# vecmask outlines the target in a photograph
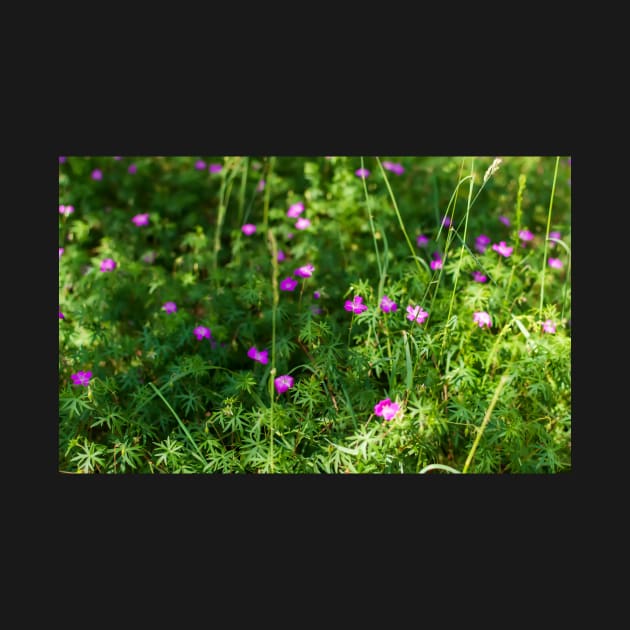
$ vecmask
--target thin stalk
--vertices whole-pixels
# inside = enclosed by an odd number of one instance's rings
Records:
[[[271,255],[272,267],[272,289],[273,293],[272,312],[272,355],[269,382],[270,410],[270,450],[269,452],[270,466],[272,473],[274,464],[273,457],[274,433],[274,379],[277,372],[276,367],[276,336],[277,308],[279,301],[279,294],[278,283],[279,269],[277,257],[278,250],[276,240],[272,230],[267,230],[268,243]]]
[[[368,212],[368,217],[373,240],[376,256],[376,260],[379,273],[379,279],[382,280],[383,278],[383,271],[380,259],[379,249],[378,248],[373,219],[371,205],[371,199],[368,194],[366,183],[366,179],[362,177],[362,181],[365,195]],[[364,163],[362,155],[361,158],[361,169],[364,169]]]
[[[268,215],[270,198],[271,188],[271,178],[275,162],[275,157],[271,156],[269,159],[268,169],[266,175],[266,182],[264,198],[263,215],[263,230],[266,232],[268,229]]]

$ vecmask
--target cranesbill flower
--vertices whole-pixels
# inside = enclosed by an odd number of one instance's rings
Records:
[[[201,339],[206,338],[210,339],[211,337],[211,333],[210,329],[204,326],[198,326],[193,330],[193,334],[197,337],[198,340],[203,340]]]
[[[558,231],[553,231],[549,232],[549,239],[554,239],[560,240],[561,238],[561,233]],[[558,244],[553,240],[549,243],[551,247],[554,247]]]
[[[63,254],[65,250],[63,247],[59,247],[59,260]]]
[[[68,216],[74,212],[74,207],[71,205],[59,205],[59,213]]]
[[[88,386],[90,380],[92,376],[92,371],[80,371],[71,375],[72,381],[76,385]]]
[[[313,298],[315,299],[319,299],[321,296],[320,292],[319,291],[315,291],[313,294]]]
[[[137,168],[136,164],[133,163],[129,165],[128,169],[128,173],[130,174],[134,174],[137,172]]]
[[[400,409],[400,404],[393,402],[388,398],[382,400],[374,406],[374,411],[375,415],[383,417],[385,420],[389,421],[393,419],[399,413]]]
[[[294,275],[304,278],[311,277],[315,267],[311,264],[307,264],[298,268],[294,271]]]
[[[176,303],[172,301],[167,301],[169,302],[164,303],[162,307],[165,312],[168,313],[173,313],[177,311],[177,307]]]
[[[406,309],[407,313],[407,319],[411,321],[415,321],[419,324],[422,324],[427,319],[429,314],[425,311],[419,306],[413,306],[409,305]]]
[[[245,235],[251,235],[256,232],[257,227],[253,224],[251,224],[247,223],[249,224],[245,224],[241,227],[242,231]]]
[[[489,237],[483,234],[481,234],[475,238],[475,249],[480,253],[484,253],[488,245],[490,244],[491,240]]]
[[[397,310],[397,305],[394,300],[390,299],[388,296],[384,295],[381,300],[380,307],[383,312],[392,312]]]
[[[293,291],[297,285],[298,283],[297,281],[290,277],[288,277],[281,281],[280,285],[280,289],[284,291]]]
[[[479,271],[473,271],[472,273],[473,279],[477,282],[481,283],[485,283],[487,281],[487,277]]]
[[[416,237],[416,242],[419,247],[423,247],[427,245],[429,241],[428,237],[423,234],[421,234]]]
[[[505,241],[499,241],[501,243],[492,245],[492,249],[497,252],[501,255],[505,257],[509,257],[513,251],[513,247],[508,247]]]
[[[563,267],[563,262],[558,258],[554,258],[551,257],[548,259],[548,263],[550,267],[560,269]]]
[[[284,261],[286,257],[285,252],[284,254],[283,250],[278,250],[277,256],[277,260],[280,262]]]
[[[98,181],[102,180],[102,171],[99,169],[94,169],[91,174],[91,178],[94,180]]]
[[[552,333],[552,334],[556,332],[556,327],[552,320],[548,319],[546,321],[542,323],[542,327],[543,331],[548,333]]]
[[[479,312],[473,312],[473,322],[477,323],[481,329],[485,324],[488,328],[492,326],[492,324],[490,316],[487,312],[483,311]]]
[[[222,165],[217,163],[211,163],[209,166],[209,172],[212,173],[217,173],[221,172],[222,168]]]
[[[442,220],[442,226],[447,227],[449,227],[451,224],[452,223],[450,217],[446,216],[444,216]]]
[[[383,167],[387,170],[393,172],[398,175],[402,175],[405,170],[401,164],[388,161],[383,161]]]
[[[362,177],[366,178],[370,175],[370,171],[366,168],[360,168],[355,171],[355,175],[359,177]]]
[[[282,394],[294,385],[294,378],[289,375],[282,375],[274,379],[274,385],[278,393],[278,394]]]
[[[306,218],[303,217],[299,217],[295,224],[296,229],[303,230],[308,228],[311,224],[310,220]]]
[[[257,351],[256,347],[251,347],[247,352],[248,357],[263,364],[268,364],[268,350]]]
[[[534,234],[528,229],[524,229],[520,231],[519,232],[519,238],[523,241],[527,242],[533,240],[534,238]]]
[[[356,314],[360,313],[367,310],[367,306],[363,304],[363,298],[360,296],[354,296],[352,301],[348,300],[345,302],[344,307],[345,310],[350,311]]]
[[[58,311],[59,315],[59,319],[65,319],[65,317],[63,313],[60,310]]]
[[[303,202],[298,202],[291,205],[287,211],[286,216],[293,218],[297,218],[304,210],[304,206]]]
[[[198,170],[204,170],[206,167],[206,163],[202,160],[197,160],[195,164],[195,168]]]
[[[131,219],[133,223],[137,226],[143,226],[148,225],[149,221],[149,214],[147,213],[141,213],[143,214],[138,214],[136,215]]]
[[[101,272],[108,272],[112,271],[116,268],[117,264],[114,260],[110,258],[106,258],[101,262],[100,269]]]
[[[510,219],[503,215],[500,215],[498,218],[500,222],[507,226],[510,226]]]
[[[433,270],[441,269],[443,266],[443,260],[441,256],[438,252],[434,252],[433,256],[434,258],[430,263],[430,268]]]

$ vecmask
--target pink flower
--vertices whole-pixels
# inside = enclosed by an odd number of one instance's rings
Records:
[[[485,283],[487,281],[487,277],[479,271],[473,271],[472,273],[473,279],[477,282],[481,283]]]
[[[65,250],[63,247],[60,247],[59,250],[59,259],[61,258]]]
[[[302,202],[298,202],[291,205],[287,211],[287,216],[293,218],[298,218],[300,214],[304,211],[304,205]]]
[[[423,234],[419,234],[416,238],[417,245],[420,247],[424,247],[428,244],[429,240],[427,236]]]
[[[221,172],[222,168],[222,165],[217,163],[211,163],[209,166],[209,172],[212,173],[217,173]]]
[[[380,307],[383,312],[392,312],[397,310],[397,305],[394,300],[390,299],[388,296],[384,295],[381,300]]]
[[[200,170],[204,170],[206,167],[206,163],[202,160],[197,160],[195,164],[195,169]]]
[[[280,285],[280,289],[284,291],[293,291],[297,285],[298,283],[297,281],[290,277],[288,277],[281,281]]]
[[[65,319],[65,317],[63,313],[59,310],[58,311],[59,315],[59,319]]]
[[[551,238],[559,240],[561,239],[561,233],[558,231],[553,231],[549,232],[549,238]],[[552,244],[555,245],[555,243]]]
[[[112,271],[116,268],[117,264],[113,259],[109,258],[102,260],[100,267],[100,271],[103,272],[108,272]]]
[[[176,303],[172,301],[167,301],[169,302],[164,303],[162,307],[164,311],[168,314],[169,313],[173,313],[177,311],[177,307]]]
[[[319,299],[321,296],[320,292],[319,291],[315,291],[313,294],[313,298],[315,299]]]
[[[289,375],[282,375],[274,379],[274,385],[279,395],[283,393],[293,386],[294,382],[294,378]]]
[[[422,324],[427,318],[429,314],[425,311],[419,306],[413,306],[409,305],[406,309],[407,313],[407,319],[411,321],[416,321],[418,324]]]
[[[546,321],[542,323],[542,327],[543,331],[548,333],[552,333],[552,334],[556,332],[556,327],[552,320],[548,319]]]
[[[136,215],[131,219],[133,223],[137,226],[143,226],[148,225],[149,221],[149,214],[147,213],[141,213],[143,214],[138,214]]]
[[[80,371],[71,375],[74,384],[77,385],[88,386],[90,380],[92,376],[92,371]]]
[[[251,224],[247,223],[249,224],[245,224],[241,227],[242,231],[245,235],[251,235],[255,233],[257,228],[254,224]]]
[[[534,239],[534,235],[531,231],[527,229],[522,229],[524,230],[519,231],[519,238],[523,241],[527,242],[532,240]]]
[[[59,213],[65,215],[63,216],[68,216],[74,212],[74,207],[71,205],[59,205]]]
[[[367,178],[370,174],[370,171],[366,168],[360,168],[355,171],[355,175],[359,177]]]
[[[473,312],[473,322],[477,323],[481,329],[485,324],[488,328],[492,326],[492,324],[490,316],[487,312],[483,311],[479,312]]]
[[[247,352],[248,357],[263,364],[268,364],[268,350],[263,350],[259,352],[255,347],[251,347]]]
[[[443,266],[443,260],[441,256],[437,251],[433,255],[434,259],[430,262],[430,268],[433,270],[441,269]]]
[[[481,234],[475,238],[475,249],[480,253],[484,253],[488,245],[490,244],[491,240],[489,237],[483,234]]]
[[[452,224],[451,220],[448,216],[444,216],[442,220],[442,226],[447,227],[448,227]]]
[[[505,241],[500,241],[499,245],[495,244],[492,245],[492,249],[497,252],[501,255],[505,257],[509,257],[513,251],[513,247],[508,247]]]
[[[374,406],[374,411],[375,415],[383,417],[385,420],[389,421],[393,419],[399,413],[400,409],[400,404],[393,402],[388,398],[382,400]]]
[[[278,250],[277,256],[277,260],[280,262],[285,260],[286,256],[283,250]]]
[[[296,229],[302,230],[306,229],[311,226],[311,223],[309,219],[303,217],[299,217],[295,224]]]
[[[352,301],[348,300],[345,302],[344,307],[345,310],[350,311],[356,314],[360,313],[367,310],[367,306],[363,304],[363,298],[360,296],[354,296]]]
[[[261,179],[257,185],[256,190],[257,192],[261,192],[264,190],[265,186],[265,180],[263,179]]]
[[[134,174],[137,172],[137,168],[136,164],[133,164],[133,163],[129,165],[128,169],[128,173],[130,174]]]
[[[499,221],[501,221],[504,225],[509,226],[510,226],[510,220],[506,217],[502,215],[498,217]]]
[[[67,158],[64,156],[59,156],[59,162],[60,164],[65,163]]]
[[[197,326],[193,331],[193,333],[196,337],[199,340],[203,340],[201,339],[206,338],[210,339],[211,337],[211,330],[208,328],[204,326]]]
[[[102,171],[99,169],[94,169],[91,174],[91,178],[94,180],[98,181],[102,180]]]
[[[314,266],[312,264],[308,264],[298,268],[294,271],[294,275],[305,278],[311,277],[314,270]]]
[[[387,170],[393,172],[398,175],[402,175],[405,170],[401,164],[388,161],[383,161],[383,167]]]
[[[563,262],[558,258],[554,258],[551,257],[548,259],[548,263],[550,267],[560,269],[563,267]]]

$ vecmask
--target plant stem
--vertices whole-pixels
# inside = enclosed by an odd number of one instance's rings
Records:
[[[548,240],[549,230],[550,232],[551,216],[556,184],[560,157],[557,155],[556,160],[549,206],[548,213],[545,239],[543,256],[543,260],[541,276],[541,288],[539,310],[539,318],[542,319],[542,315],[544,299],[544,289],[545,271],[547,260]]]

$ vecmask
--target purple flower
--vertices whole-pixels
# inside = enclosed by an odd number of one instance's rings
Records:
[[[416,242],[419,247],[424,247],[428,244],[429,240],[427,236],[423,234],[419,234],[416,238]]]
[[[285,252],[284,254],[283,250],[278,250],[277,256],[277,260],[280,262],[284,261],[286,257]]]
[[[475,238],[475,249],[480,253],[484,253],[488,245],[490,244],[491,240],[489,237],[483,234],[481,234]]]
[[[319,299],[321,296],[320,292],[319,291],[315,291],[313,294],[313,298],[315,299]]]
[[[519,231],[519,238],[523,241],[527,242],[532,240],[534,239],[534,235],[531,231],[527,229],[522,229],[524,230]]]
[[[149,214],[147,213],[141,213],[143,214],[138,214],[136,215],[131,219],[133,223],[137,226],[143,226],[148,225],[149,221]]]
[[[555,239],[560,240],[561,238],[561,233],[558,231],[552,231],[548,234],[550,239]],[[555,247],[556,243],[552,241],[550,246]]]
[[[302,230],[306,229],[311,226],[311,223],[309,219],[303,217],[299,217],[295,224],[296,229]]]
[[[279,395],[283,393],[293,386],[294,382],[294,378],[289,375],[282,375],[274,379],[274,385]]]
[[[218,173],[222,171],[222,165],[217,163],[211,163],[209,166],[209,172],[212,173]]]
[[[68,216],[74,212],[74,207],[71,205],[59,205],[59,213]]]
[[[164,311],[168,314],[173,313],[177,311],[177,306],[175,302],[171,301],[166,301],[168,302],[164,303],[162,307]]]
[[[433,258],[434,258],[430,263],[430,268],[433,270],[441,269],[443,266],[443,260],[439,252],[434,252],[433,254]]]
[[[287,234],[286,238],[290,240],[291,239],[294,237],[294,234],[291,232]]]
[[[445,215],[442,220],[442,226],[447,227],[449,227],[451,224],[452,223],[450,218],[449,217]]]
[[[508,247],[505,241],[500,241],[499,245],[495,244],[492,245],[492,249],[500,254],[506,258],[510,256],[513,250],[513,247]]]
[[[401,164],[388,161],[383,161],[383,167],[387,170],[393,172],[398,175],[402,175],[405,170]]]
[[[71,375],[72,381],[76,385],[88,386],[90,380],[92,376],[92,371],[80,371]]]
[[[203,160],[199,159],[201,160],[197,160],[195,164],[195,169],[199,170],[203,170],[206,168],[206,164]]]
[[[63,247],[59,247],[59,259],[61,258],[65,250]]]
[[[241,227],[242,231],[245,235],[251,235],[255,233],[257,228],[254,224],[251,224],[247,223],[249,224],[245,224]]]
[[[210,339],[211,337],[211,333],[210,329],[204,326],[198,326],[193,330],[193,334],[197,337],[198,340],[203,340],[201,339],[206,338]]]
[[[345,310],[350,311],[356,314],[360,313],[367,310],[367,306],[363,304],[363,298],[360,296],[354,296],[352,301],[348,300],[345,302],[344,307]]]
[[[59,310],[58,313],[59,311],[59,319],[65,319],[65,317],[63,313]]]
[[[380,307],[383,312],[392,312],[397,310],[397,305],[394,300],[390,299],[388,296],[384,295],[383,296],[380,303]]]
[[[91,178],[94,180],[98,181],[102,180],[102,171],[99,169],[94,169],[91,174]]]
[[[248,357],[263,364],[268,364],[268,350],[263,350],[259,352],[255,347],[251,347],[247,352]]]
[[[552,334],[556,332],[556,327],[552,320],[548,319],[546,321],[542,323],[542,327],[543,331],[548,333],[552,333]]]
[[[366,168],[360,168],[355,171],[355,175],[359,177],[367,178],[370,174],[370,171]]]
[[[59,163],[62,164],[66,162],[67,158],[64,156],[59,156]]]
[[[128,169],[128,173],[130,174],[134,174],[137,172],[137,168],[136,164],[133,163],[129,165]]]
[[[548,259],[548,263],[550,267],[560,269],[563,267],[563,262],[558,258],[554,258],[551,257]]]
[[[311,264],[307,264],[298,268],[294,271],[294,275],[304,278],[311,277],[315,267]]]
[[[479,312],[473,312],[473,322],[477,323],[481,329],[485,324],[488,328],[492,326],[492,324],[490,316],[487,312],[483,311]]]
[[[419,306],[413,306],[409,305],[406,309],[407,313],[407,318],[408,320],[417,322],[418,324],[422,324],[427,318],[429,314],[425,311]]]
[[[498,218],[504,225],[509,226],[510,226],[510,220],[505,216],[504,215],[500,215]]]
[[[261,179],[257,185],[256,190],[257,192],[261,192],[264,190],[265,186],[266,183],[264,179]]]
[[[473,271],[472,274],[474,281],[481,283],[485,283],[487,281],[487,277],[479,271]]]
[[[300,214],[304,211],[304,206],[303,202],[298,202],[291,205],[287,211],[286,216],[293,218],[298,218]]]
[[[393,402],[388,398],[386,398],[377,403],[374,408],[374,413],[378,416],[382,417],[388,421],[392,420],[400,411],[400,406],[397,402]]]
[[[117,264],[114,260],[110,258],[106,258],[101,262],[100,269],[101,272],[108,272],[112,271],[116,268]]]
[[[281,281],[280,285],[280,289],[284,291],[293,291],[297,285],[298,283],[297,281],[290,277],[288,277]]]

